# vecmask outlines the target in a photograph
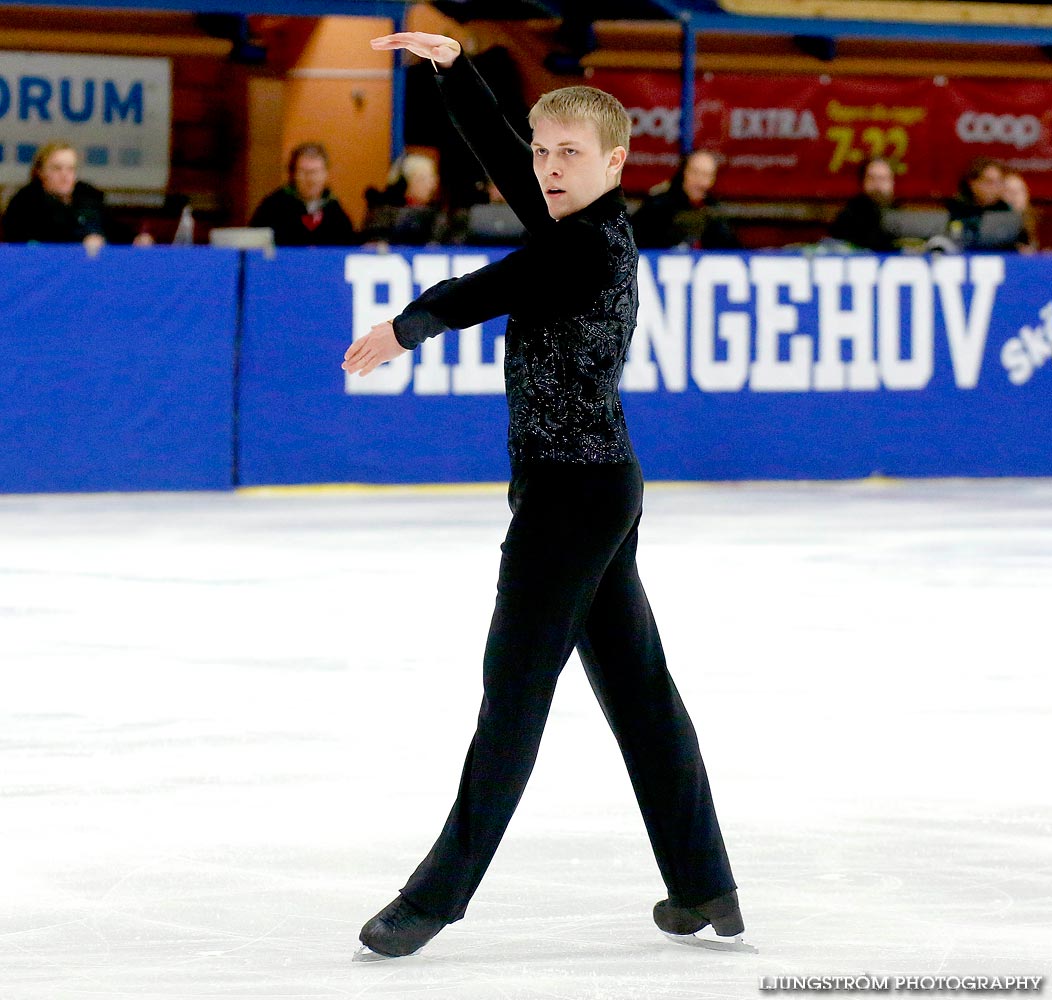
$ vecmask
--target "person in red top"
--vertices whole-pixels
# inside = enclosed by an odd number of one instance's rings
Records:
[[[288,183],[265,197],[251,217],[249,226],[272,228],[277,246],[350,246],[359,242],[352,222],[329,188],[329,158],[326,149],[320,143],[304,143],[293,149],[288,162]]]

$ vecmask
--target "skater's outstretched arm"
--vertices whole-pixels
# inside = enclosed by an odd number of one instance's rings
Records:
[[[505,314],[567,315],[588,304],[609,284],[611,261],[605,236],[593,221],[576,216],[557,225],[550,214],[533,167],[533,150],[505,120],[492,94],[460,51],[459,43],[447,36],[407,31],[372,40],[376,50],[406,49],[435,62],[452,115],[488,172],[531,233],[528,245],[468,275],[443,281],[424,292],[391,321],[377,325],[348,348],[342,367],[348,372],[363,375],[448,329],[462,329]]]
[[[602,236],[593,227],[566,224],[560,231],[561,239],[522,248],[469,274],[439,282],[410,303],[393,321],[379,324],[348,347],[342,367],[350,373],[368,374],[380,364],[395,357],[448,329],[462,329],[505,314],[526,310],[542,314],[558,314],[573,310],[590,301],[609,281],[609,263]]]
[[[372,39],[371,46],[377,50],[405,49],[432,61],[438,72],[438,83],[452,121],[482,166],[527,230],[532,233],[551,225],[552,221],[532,167],[533,150],[506,119],[495,97],[468,59],[462,54],[460,44],[448,36],[418,32],[403,32]]]

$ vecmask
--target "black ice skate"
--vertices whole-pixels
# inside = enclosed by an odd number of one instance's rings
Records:
[[[446,925],[446,921],[428,914],[400,895],[365,924],[360,933],[360,941],[369,952],[360,952],[355,956],[361,960],[404,957],[412,954],[424,946]]]
[[[720,950],[737,950],[753,952],[757,950],[742,939],[744,928],[736,891],[728,893],[693,907],[677,906],[667,899],[658,902],[653,909],[654,921],[660,929],[675,940],[692,945]],[[710,926],[715,935],[703,939],[694,937],[696,933]]]

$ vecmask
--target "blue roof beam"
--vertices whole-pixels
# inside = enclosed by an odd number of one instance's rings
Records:
[[[43,6],[57,8],[126,9],[179,12],[249,15],[358,16],[391,18],[399,16],[415,0],[63,0],[48,2],[44,0],[17,0],[17,6]],[[16,5],[16,0],[0,0],[0,8],[5,5]]]

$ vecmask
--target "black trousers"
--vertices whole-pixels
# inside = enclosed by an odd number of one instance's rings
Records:
[[[476,731],[466,758],[456,802],[435,845],[401,892],[424,911],[451,922],[460,919],[491,861],[531,774],[559,674],[576,645],[591,685],[620,746],[669,897],[679,905],[696,905],[735,888],[693,725],[668,672],[657,627],[636,569],[637,535],[643,492],[637,465],[534,465],[516,473],[508,493],[513,516],[502,551],[496,602],[484,658],[484,695]]]

